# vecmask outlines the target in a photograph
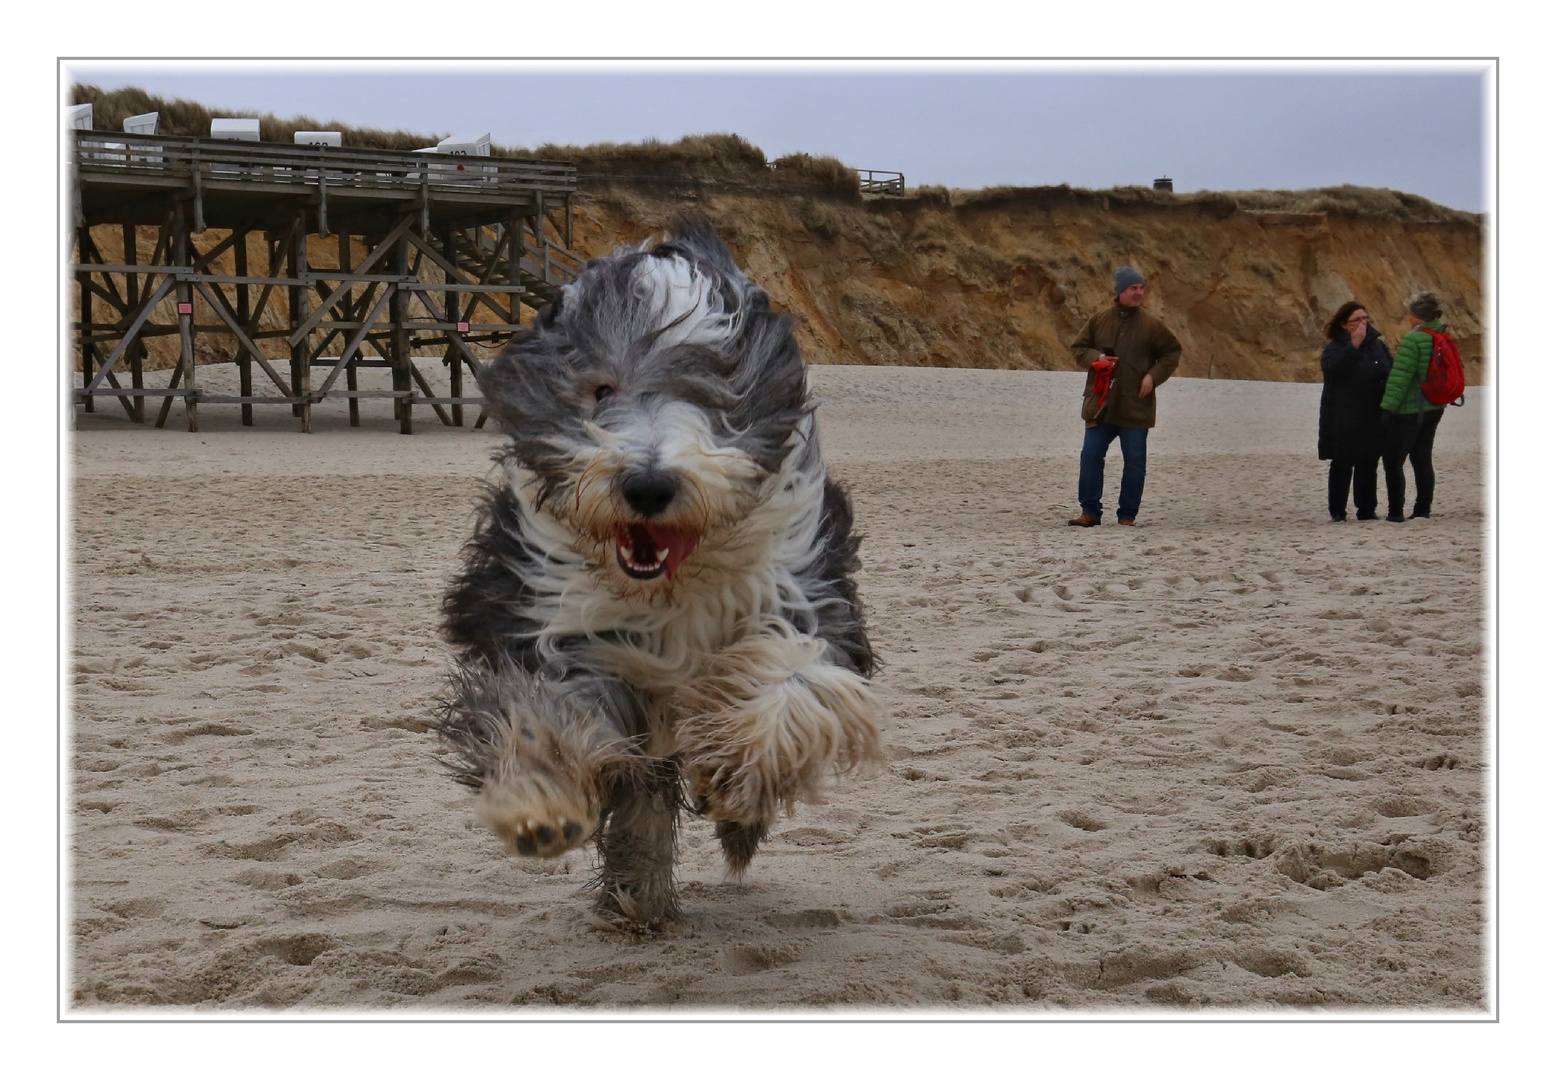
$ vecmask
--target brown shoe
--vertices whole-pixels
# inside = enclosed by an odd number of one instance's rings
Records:
[[[1100,524],[1099,518],[1083,512],[1078,516],[1069,520],[1068,523],[1071,526],[1088,527],[1093,527]]]
[[[1122,526],[1134,526],[1135,522],[1133,518],[1118,518],[1118,524]]]

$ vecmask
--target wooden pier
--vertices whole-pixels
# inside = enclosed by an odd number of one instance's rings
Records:
[[[192,432],[202,405],[239,405],[246,425],[255,406],[286,406],[308,432],[312,406],[330,397],[348,397],[352,426],[359,424],[359,399],[389,398],[402,433],[411,434],[414,407],[430,406],[444,424],[463,426],[465,406],[480,406],[481,398],[464,394],[464,377],[521,327],[521,316],[549,302],[584,263],[571,249],[575,167],[566,162],[74,131],[72,137],[78,316],[72,323],[81,376],[74,401],[88,412],[104,398],[117,398],[132,420],[145,422],[147,398],[162,400],[155,424],[164,425],[175,400],[182,400]],[[239,394],[223,396],[201,393],[196,355],[225,359],[239,366]],[[177,358],[165,386],[149,386],[148,342],[177,335]],[[437,394],[411,358],[440,354],[448,370],[448,393]],[[392,390],[358,390],[358,369],[388,367]],[[102,248],[120,248],[123,261],[107,261]],[[264,393],[254,387],[256,365]]]

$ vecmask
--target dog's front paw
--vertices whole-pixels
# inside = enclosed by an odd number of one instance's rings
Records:
[[[792,805],[799,793],[791,775],[777,769],[763,767],[757,748],[719,745],[717,738],[705,732],[690,732],[682,741],[681,762],[692,808],[697,814],[717,821],[764,828],[772,823],[781,808]]]
[[[450,763],[460,781],[478,790],[476,815],[498,835],[510,852],[523,856],[555,857],[587,841],[599,827],[603,795],[630,758],[626,741],[564,687],[542,681],[516,669],[469,666],[454,671],[454,691],[439,731],[451,750]]]
[[[607,772],[616,758],[611,745],[591,746],[585,733],[576,725],[560,728],[534,720],[511,727],[493,766],[483,780],[476,806],[476,815],[498,835],[510,851],[521,856],[555,857],[585,842],[598,828]]]
[[[581,785],[570,783],[562,776],[542,771],[511,773],[499,779],[489,780],[483,787],[477,802],[477,816],[494,831],[510,851],[521,856],[555,857],[583,843],[596,829],[599,819],[598,807]]]
[[[502,777],[486,781],[476,802],[476,816],[490,828],[513,854],[554,857],[583,843],[599,824],[599,806],[582,786],[547,770],[512,770]]]
[[[694,808],[712,819],[766,827],[797,801],[817,801],[830,773],[845,771],[879,756],[877,717],[880,708],[865,678],[821,659],[822,645],[795,633],[763,633],[744,639],[717,656],[706,677],[683,687],[678,696],[677,750]]]

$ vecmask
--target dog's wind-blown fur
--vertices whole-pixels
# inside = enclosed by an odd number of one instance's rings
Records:
[[[656,927],[678,916],[673,877],[678,818],[683,805],[713,821],[730,870],[742,873],[779,813],[819,794],[829,775],[878,758],[878,705],[868,681],[875,666],[852,576],[858,563],[850,500],[824,468],[802,360],[788,319],[769,310],[766,293],[741,274],[725,246],[705,224],[683,223],[660,245],[593,261],[479,376],[480,387],[510,440],[499,456],[504,479],[491,489],[461,572],[444,598],[444,630],[458,654],[441,730],[459,780],[478,791],[477,814],[520,856],[555,856],[594,838],[599,852],[597,916],[634,929]]]

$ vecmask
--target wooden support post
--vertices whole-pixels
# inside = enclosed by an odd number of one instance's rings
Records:
[[[462,350],[450,345],[445,358],[449,369],[450,397],[462,397],[462,376],[464,363]],[[456,324],[459,320],[459,297],[457,292],[450,291],[445,293],[445,321]],[[444,233],[443,254],[450,267],[457,265],[455,248],[454,230],[450,226]],[[454,402],[451,406],[452,425],[463,427],[463,405]],[[456,283],[457,277],[451,270],[447,270],[444,277],[448,283]],[[459,334],[456,329],[450,333]]]
[[[295,282],[297,277],[295,235],[295,216],[293,226],[287,233],[282,242],[284,246],[284,277]],[[299,392],[300,380],[297,364],[297,350],[291,347],[288,361],[289,373],[288,377],[290,396],[297,397]],[[288,287],[287,296],[288,330],[295,330],[298,324],[296,287]],[[300,406],[295,403],[290,407],[294,417],[300,417]]]
[[[520,268],[524,249],[522,233],[523,229],[523,218],[515,211],[511,216],[508,225],[508,265],[506,273],[507,284],[516,285],[520,284]],[[509,293],[509,322],[516,325],[520,322],[520,306],[519,293]]]
[[[544,233],[544,228],[546,220],[544,194],[537,191],[537,210],[535,220],[536,245],[541,258],[542,264],[541,279],[550,285],[551,275],[550,255]]]
[[[197,387],[193,346],[193,292],[188,280],[179,280],[175,286],[180,342],[180,372],[186,390],[195,391]],[[184,201],[179,201],[175,208],[174,220],[172,262],[174,266],[183,267],[189,264],[189,233]],[[197,397],[192,395],[184,398],[189,432],[198,432]]]
[[[138,390],[144,388],[144,359],[149,355],[143,342],[137,341],[129,354],[131,373],[132,387]],[[126,223],[123,227],[123,252],[126,265],[139,265],[138,248],[138,233],[135,225]],[[126,276],[126,311],[134,310],[139,305],[140,291],[140,275],[129,272]],[[136,395],[133,399],[134,420],[138,423],[145,423],[145,397]]]
[[[296,331],[308,317],[307,302],[307,288],[302,282],[308,266],[307,229],[303,214],[299,210],[292,230],[288,258],[288,277],[296,283],[288,286],[289,330]],[[292,394],[296,397],[306,397],[310,389],[311,375],[308,343],[305,337],[291,346]],[[311,406],[306,400],[293,406],[294,415],[300,418],[300,430],[304,433],[311,433]]]
[[[144,360],[150,355],[143,342],[137,342],[131,354],[131,368],[132,386],[136,389],[144,389]],[[134,399],[135,422],[144,424],[146,420],[145,399],[142,395]]]
[[[406,394],[412,391],[412,380],[409,369],[412,362],[409,330],[406,326],[409,292],[392,283],[388,286],[393,290],[390,306],[391,327],[390,348],[394,390]],[[412,435],[412,406],[408,396],[397,396],[394,401],[401,434]],[[401,277],[408,275],[408,242],[403,235],[394,243],[395,274]]]
[[[357,363],[354,359],[348,362],[346,374],[348,391],[354,391],[358,390]],[[360,427],[360,421],[358,401],[357,397],[353,396],[348,399],[349,421],[351,427]]]
[[[240,343],[237,352],[237,360],[240,378],[240,396],[247,398],[253,396],[252,367],[253,362],[246,347]],[[249,283],[243,282],[236,285],[237,306],[236,311],[238,319],[246,328],[252,326]],[[248,234],[245,229],[242,238],[234,247],[234,260],[235,276],[246,277],[248,272],[247,251]],[[243,426],[253,426],[253,404],[246,401],[241,406],[241,417]]]
[[[279,277],[287,272],[290,254],[289,235],[284,233],[279,234],[266,230],[265,237],[268,259],[268,277]],[[256,303],[262,310],[268,303],[273,286],[267,286],[261,291]],[[288,392],[293,393],[290,375],[288,381]],[[294,406],[293,411],[295,416],[296,411]]]
[[[175,395],[170,394],[163,397],[163,403],[159,410],[158,416],[155,422],[155,427],[159,429],[163,428],[175,399]],[[175,369],[169,385],[170,390],[177,389],[183,369],[181,365]]]
[[[76,275],[79,292],[80,322],[79,336],[81,365],[83,374],[82,387],[90,386],[93,375],[93,349],[89,343],[95,331],[93,315],[94,301],[91,286],[91,271],[83,270]],[[89,228],[84,225],[77,229],[77,264],[85,266],[92,246]],[[84,412],[91,413],[95,411],[94,398],[88,395],[84,400]]]
[[[343,273],[353,269],[350,230],[342,230],[339,236],[339,267]],[[358,388],[357,371],[357,362],[355,358],[349,358],[347,364],[347,389],[355,392]],[[348,398],[349,421],[350,427],[360,427],[360,419],[358,398],[352,396]],[[349,285],[347,291],[341,302],[342,311],[351,311],[354,295],[354,287]]]

